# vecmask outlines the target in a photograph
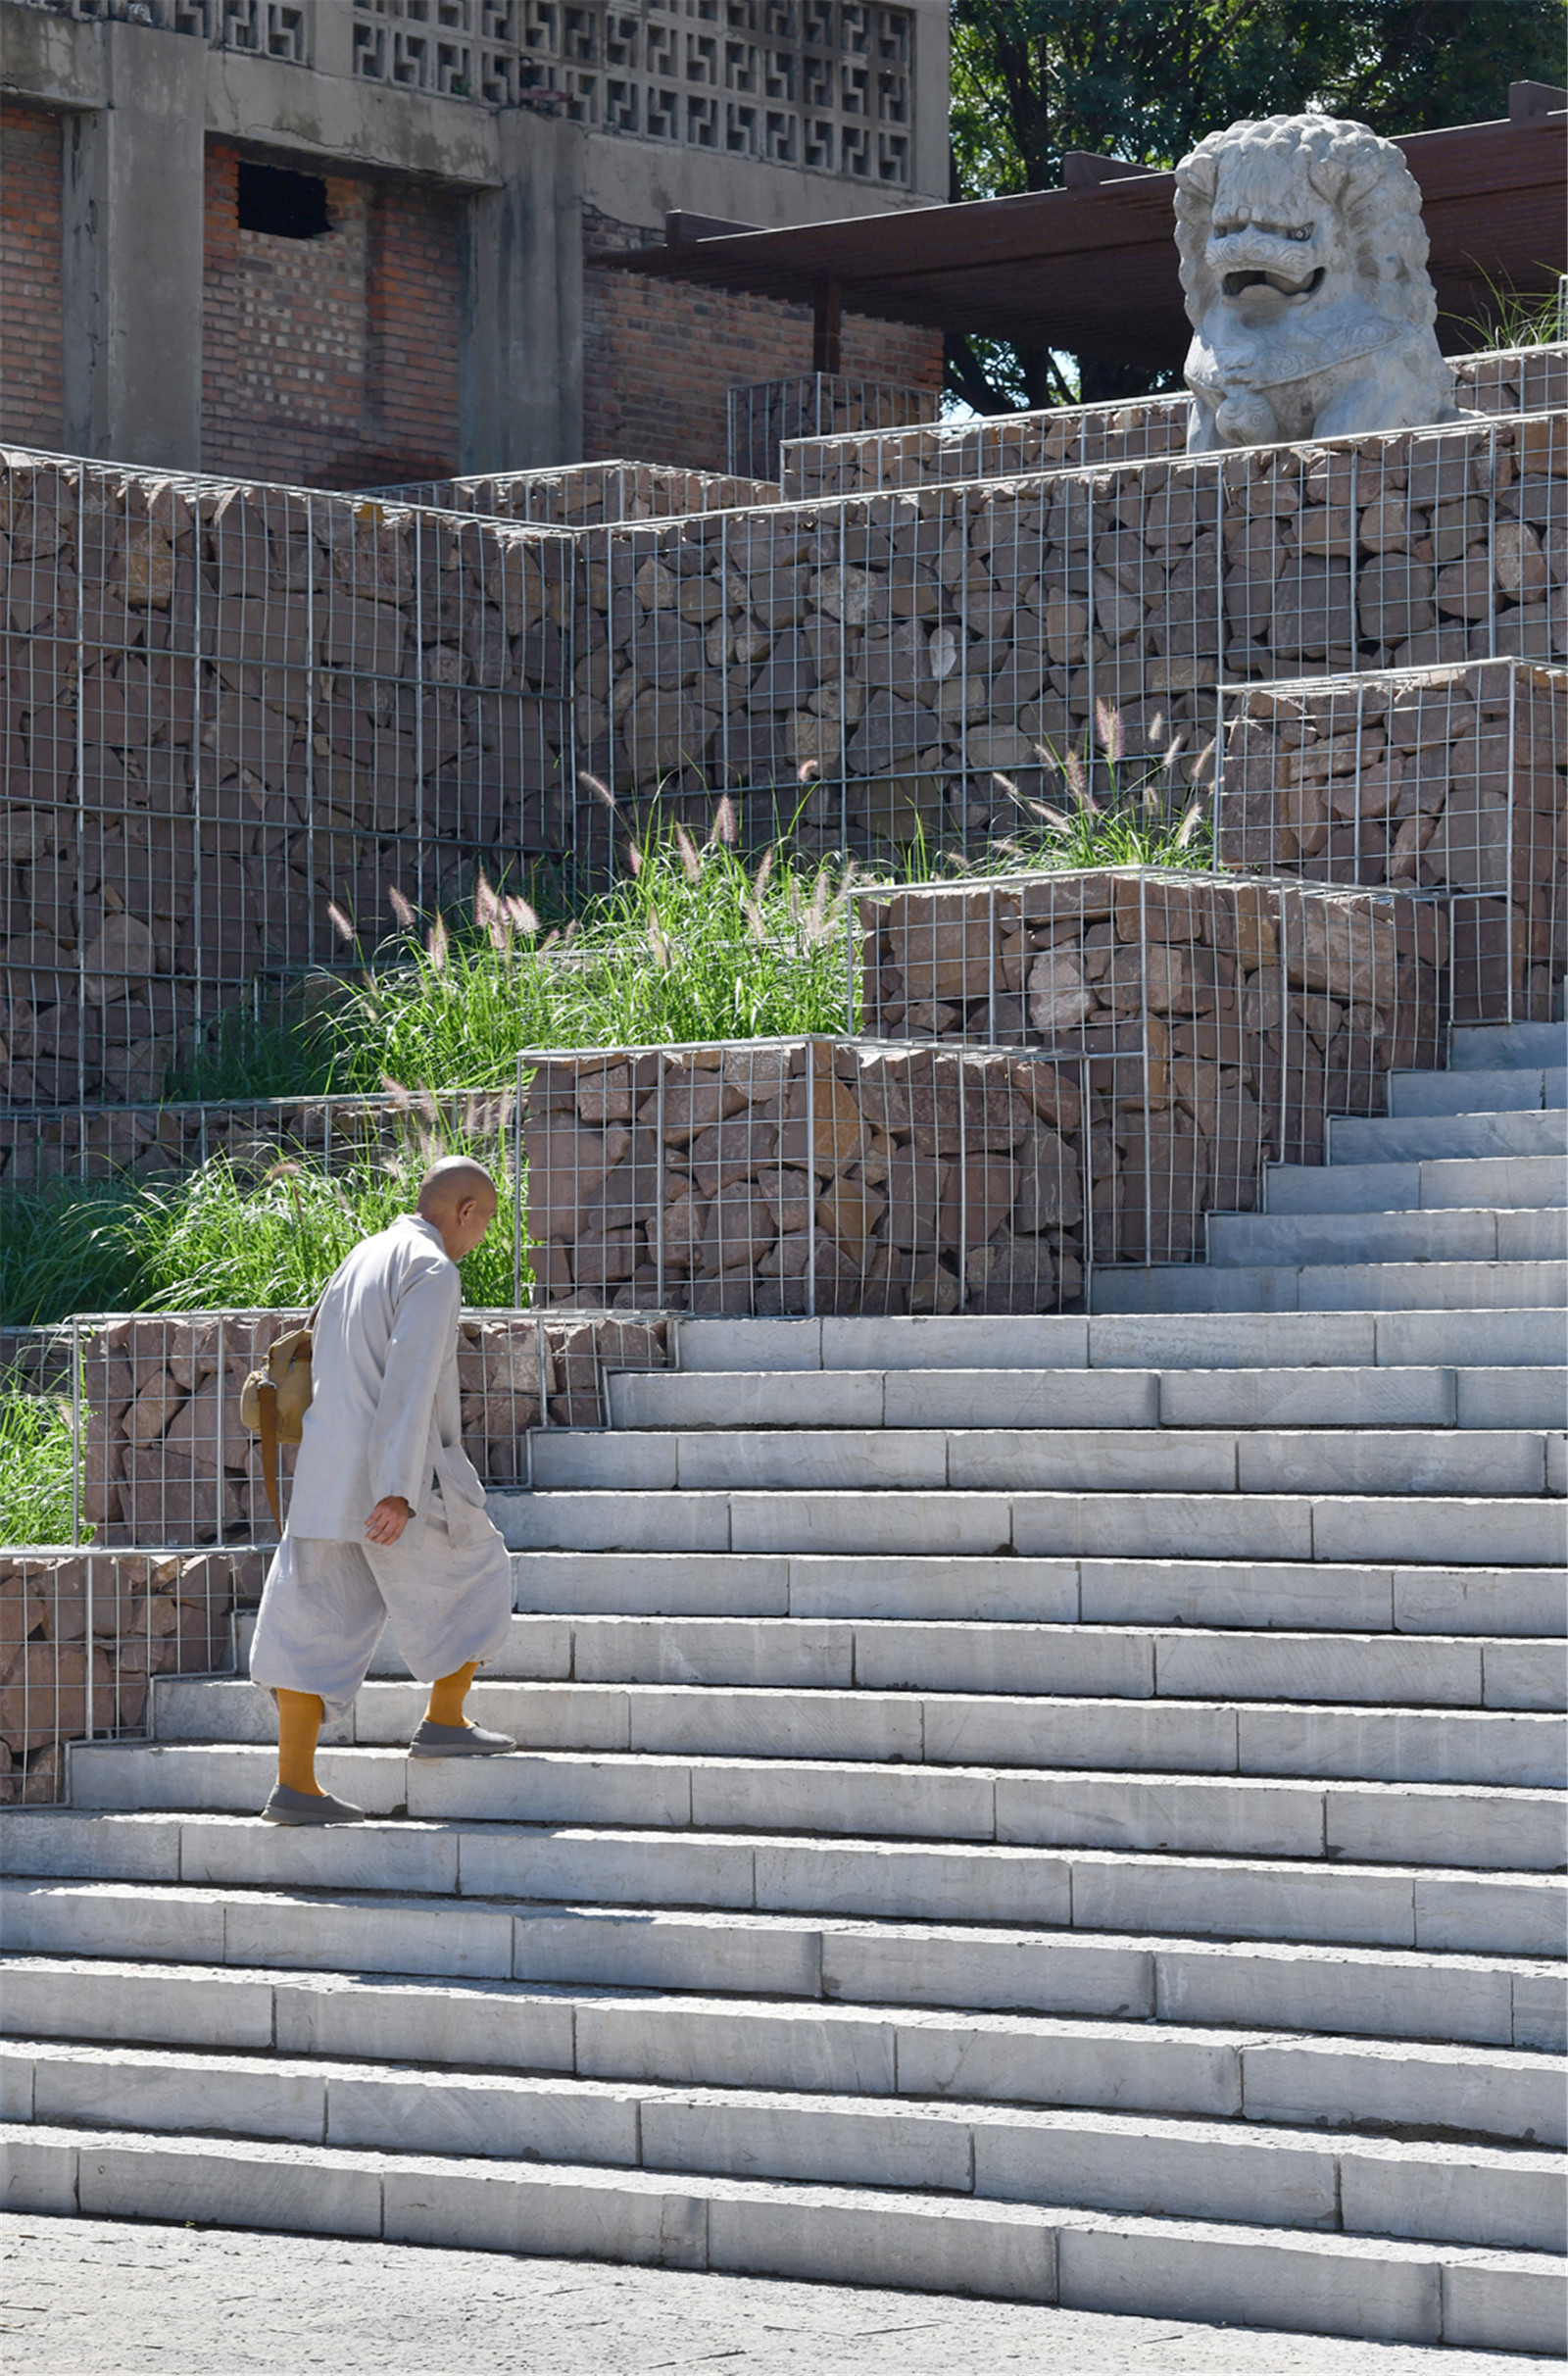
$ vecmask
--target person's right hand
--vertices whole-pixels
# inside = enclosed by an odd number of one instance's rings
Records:
[[[366,1523],[365,1532],[367,1541],[385,1548],[396,1544],[404,1532],[412,1514],[411,1507],[403,1497],[391,1496],[378,1501]]]

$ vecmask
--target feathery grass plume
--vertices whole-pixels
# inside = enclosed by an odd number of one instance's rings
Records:
[[[712,823],[712,837],[715,842],[727,848],[733,848],[738,844],[739,832],[737,812],[729,794],[724,793],[715,808]]]
[[[1114,766],[1125,756],[1125,738],[1124,723],[1120,710],[1105,700],[1097,698],[1095,705],[1096,737],[1107,760]]]
[[[0,1381],[0,1545],[66,1545],[71,1543],[75,1457],[71,1401],[29,1392],[18,1384]],[[82,1527],[83,1540],[92,1540],[93,1527]]]
[[[387,891],[388,903],[398,925],[405,934],[412,934],[416,927],[416,912],[404,893],[394,884]]]
[[[356,937],[353,922],[342,907],[335,902],[328,902],[326,909],[327,916],[341,939],[349,945],[353,945]]]

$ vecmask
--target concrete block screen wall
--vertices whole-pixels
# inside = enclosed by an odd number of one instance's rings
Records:
[[[0,302],[14,332],[0,373],[0,437],[125,462],[341,486],[617,458],[724,470],[728,386],[801,374],[813,360],[810,307],[628,278],[595,259],[662,239],[668,210],[769,227],[911,208],[948,196],[948,10],[936,0],[900,8],[852,0],[0,0],[6,56]],[[939,387],[941,335],[857,318],[846,324],[846,369],[867,379]],[[251,204],[267,176],[305,211]]]

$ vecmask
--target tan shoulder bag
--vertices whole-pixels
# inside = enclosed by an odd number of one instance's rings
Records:
[[[284,1333],[268,1349],[264,1366],[253,1370],[244,1381],[240,1402],[241,1422],[251,1433],[260,1435],[264,1481],[270,1506],[280,1536],[283,1530],[279,1491],[278,1445],[296,1445],[302,1440],[303,1420],[313,1399],[312,1353],[314,1324],[320,1306],[316,1306],[304,1326]]]

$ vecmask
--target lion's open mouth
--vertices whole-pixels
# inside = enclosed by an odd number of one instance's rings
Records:
[[[1315,292],[1325,277],[1324,268],[1318,268],[1304,281],[1293,282],[1276,272],[1261,271],[1237,271],[1224,275],[1223,286],[1226,297],[1237,298],[1255,288],[1266,288],[1289,299],[1305,297]]]

